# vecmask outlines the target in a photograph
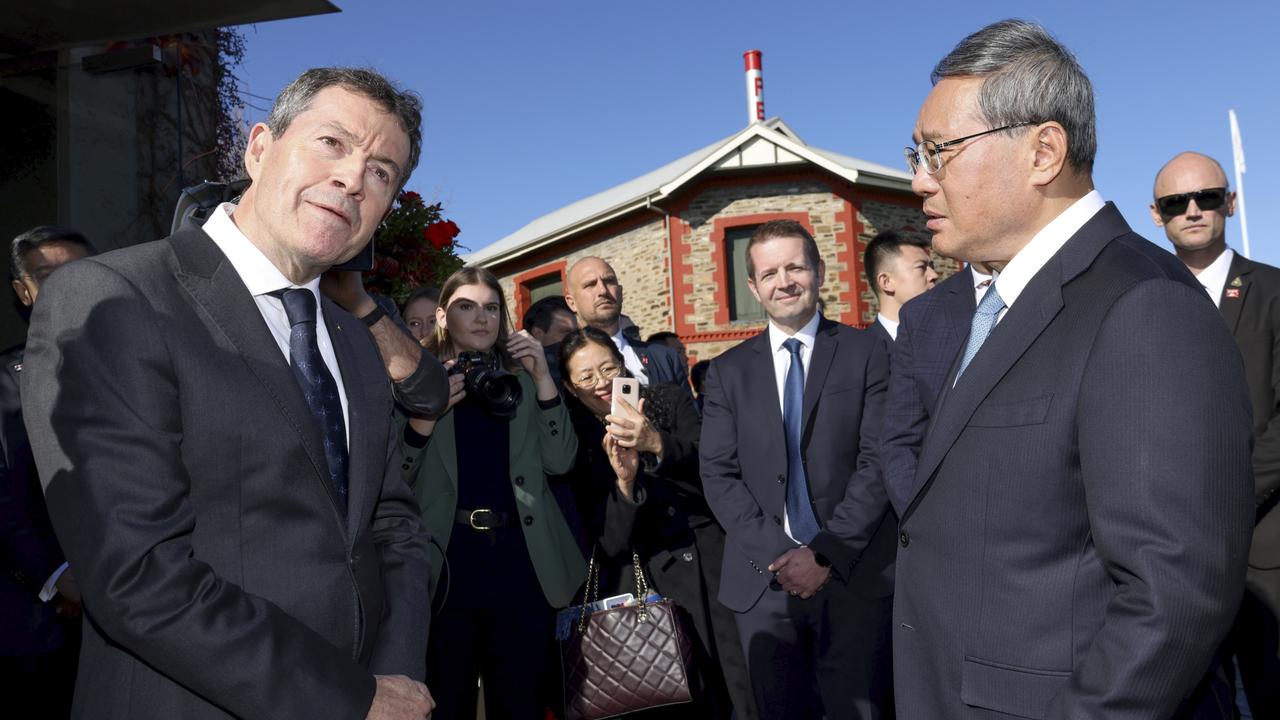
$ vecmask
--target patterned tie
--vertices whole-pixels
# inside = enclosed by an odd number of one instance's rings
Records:
[[[318,348],[316,324],[316,301],[312,291],[305,289],[290,289],[271,294],[281,297],[290,326],[290,358],[295,377],[316,420],[320,426],[325,454],[338,507],[344,519],[347,513],[348,497],[348,453],[343,412],[337,384],[325,363]]]
[[[990,334],[995,325],[1000,311],[1006,307],[993,282],[977,306],[972,322],[970,334],[960,366],[956,376],[958,380]]]
[[[795,338],[789,338],[782,344],[791,354],[790,365],[785,378],[783,416],[787,450],[788,478],[786,493],[786,510],[791,536],[800,543],[809,544],[818,533],[820,528],[811,503],[801,450],[802,421],[804,386],[804,370],[800,351],[803,345]]]

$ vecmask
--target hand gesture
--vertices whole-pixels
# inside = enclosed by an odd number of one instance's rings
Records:
[[[375,695],[366,720],[422,720],[429,717],[436,706],[426,685],[402,675],[390,676],[375,675],[376,685]]]
[[[507,349],[511,356],[520,361],[524,368],[537,380],[550,379],[550,375],[544,350],[540,343],[524,329],[509,336],[507,343]]]
[[[646,401],[640,398],[638,408],[632,405],[624,398],[618,398],[618,415],[609,414],[604,418],[608,426],[607,431],[618,443],[621,447],[634,449],[641,452],[647,452],[657,455],[661,455],[662,445],[661,437],[643,413]]]
[[[808,599],[817,593],[830,580],[831,568],[818,565],[813,551],[807,546],[801,546],[788,551],[778,558],[767,569],[774,574],[775,578],[785,591],[802,599]]]
[[[639,464],[638,453],[632,448],[624,448],[610,435],[606,433],[603,439],[603,446],[607,456],[617,478],[618,488],[628,500],[634,501],[634,483],[638,474]]]

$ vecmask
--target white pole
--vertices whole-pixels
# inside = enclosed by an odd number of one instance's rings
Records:
[[[1248,235],[1243,182],[1243,175],[1246,171],[1246,166],[1241,137],[1236,115],[1234,109],[1229,109],[1229,117],[1231,129],[1235,174],[1238,212],[1240,220],[1243,254],[1247,259],[1251,259],[1250,247]]]
[[[744,53],[744,61],[746,77],[748,124],[765,121],[763,95],[762,64],[762,52],[758,50],[752,50]]]

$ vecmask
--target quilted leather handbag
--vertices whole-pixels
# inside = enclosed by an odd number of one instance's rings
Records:
[[[561,645],[565,685],[565,708],[567,720],[595,720],[651,708],[691,701],[692,645],[675,603],[668,598],[649,602],[649,589],[636,552],[632,553],[638,603],[587,613],[588,606],[598,597],[598,573],[593,552],[588,568],[587,591],[580,616]]]

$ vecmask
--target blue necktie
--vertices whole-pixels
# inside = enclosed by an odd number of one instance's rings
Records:
[[[320,427],[325,454],[338,508],[343,518],[346,518],[348,499],[348,453],[343,412],[337,384],[325,363],[318,348],[317,335],[316,301],[312,291],[305,289],[291,289],[273,294],[281,297],[290,326],[290,358],[295,377],[310,409]]]
[[[803,345],[796,338],[788,338],[783,344],[791,356],[789,368],[785,377],[783,415],[787,451],[788,479],[786,491],[786,510],[791,536],[800,543],[807,544],[817,535],[820,529],[810,498],[801,449],[802,422],[804,387],[804,369],[800,352]]]
[[[996,285],[992,283],[978,305],[971,323],[971,330],[962,360],[956,376],[957,381],[979,350],[995,326],[1000,311],[1004,309],[1005,304],[996,289]]]

